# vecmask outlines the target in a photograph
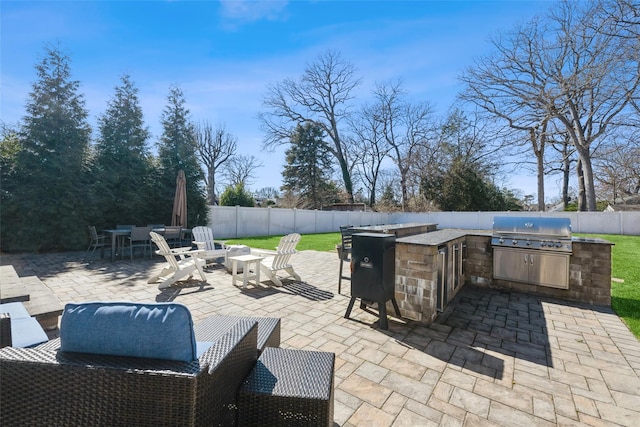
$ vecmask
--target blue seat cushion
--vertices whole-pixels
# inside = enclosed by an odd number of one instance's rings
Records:
[[[25,318],[31,317],[28,312],[24,306],[21,302],[14,302],[12,303],[6,303],[0,304],[0,313],[8,313],[12,319]]]
[[[34,317],[25,317],[23,318],[11,319],[11,325],[12,347],[19,347],[21,348],[34,346],[48,341],[48,336],[42,327]]]
[[[124,302],[91,302],[78,304],[67,304],[62,315],[60,329],[60,351],[172,360],[188,362],[198,359],[197,349],[191,314],[185,305],[173,303],[157,303],[147,304]]]
[[[20,348],[33,346],[48,341],[48,336],[42,327],[36,319],[30,316],[24,305],[20,302],[8,303],[0,304],[0,313],[8,313],[10,317],[11,333],[11,346]]]

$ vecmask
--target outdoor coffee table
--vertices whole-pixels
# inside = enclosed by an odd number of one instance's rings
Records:
[[[243,255],[239,256],[229,257],[232,262],[232,283],[235,287],[237,278],[241,275],[237,271],[239,263],[242,268],[242,274],[243,288],[246,288],[248,281],[253,278],[255,281],[256,287],[260,282],[260,263],[264,258],[259,256],[251,255]],[[253,264],[253,273],[250,273],[251,267]]]

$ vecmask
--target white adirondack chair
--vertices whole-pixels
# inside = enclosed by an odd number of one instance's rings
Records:
[[[157,245],[159,249],[156,253],[165,257],[168,263],[168,265],[162,269],[160,273],[150,278],[147,283],[153,283],[162,280],[158,287],[160,289],[164,289],[170,286],[179,280],[191,278],[197,270],[202,280],[206,282],[206,278],[203,269],[205,261],[197,256],[199,250],[193,250],[189,247],[171,249],[162,235],[150,231],[151,240]]]
[[[282,237],[275,252],[270,251],[252,250],[252,254],[261,255],[265,256],[260,265],[261,272],[265,275],[277,286],[282,286],[281,278],[285,278],[292,277],[297,280],[301,280],[299,275],[294,271],[293,267],[289,262],[292,255],[297,253],[296,248],[301,236],[297,233],[293,233]],[[277,273],[284,270],[288,275],[279,277]]]
[[[226,257],[226,247],[225,242],[214,240],[213,231],[210,227],[197,226],[192,229],[193,242],[201,252],[197,256],[205,260],[206,267],[217,263],[218,259]],[[216,243],[220,247],[216,249]]]

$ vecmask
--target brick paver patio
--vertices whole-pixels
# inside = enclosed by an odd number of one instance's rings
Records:
[[[391,318],[387,332],[378,329],[375,314],[359,309],[357,303],[349,320],[343,318],[348,303],[349,283],[343,281],[343,295],[337,295],[338,258],[335,253],[304,251],[294,256],[293,263],[304,282],[286,281],[282,288],[271,287],[265,280],[260,288],[250,286],[245,290],[231,286],[231,276],[222,269],[207,270],[207,284],[194,280],[163,291],[145,281],[162,267],[163,259],[110,262],[98,259],[82,265],[80,252],[39,255],[2,255],[1,264],[12,264],[20,276],[38,276],[64,303],[96,300],[173,301],[187,304],[197,322],[212,314],[282,317],[282,347],[329,351],[336,353],[335,396],[335,424],[342,426],[412,426],[459,425],[544,426],[549,425],[640,426],[640,343],[610,309],[569,303],[517,293],[509,293],[466,286],[435,324],[429,326]]]

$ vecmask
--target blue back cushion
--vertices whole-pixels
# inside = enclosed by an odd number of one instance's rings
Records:
[[[66,305],[61,319],[60,332],[61,351],[172,360],[189,362],[197,359],[197,350],[191,314],[185,305],[173,303],[142,304],[125,302],[92,302]]]

